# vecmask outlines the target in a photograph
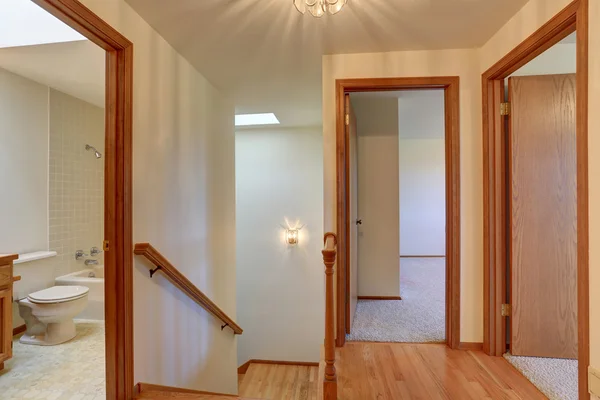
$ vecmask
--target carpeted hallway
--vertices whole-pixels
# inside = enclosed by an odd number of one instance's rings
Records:
[[[346,339],[350,341],[396,342],[445,342],[445,258],[400,258],[400,294],[403,300],[359,300],[355,317],[351,332]]]

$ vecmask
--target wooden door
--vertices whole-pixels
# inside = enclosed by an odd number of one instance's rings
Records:
[[[356,117],[348,93],[345,97],[348,118],[347,119],[346,129],[348,148],[348,161],[349,165],[348,184],[349,203],[348,207],[349,215],[349,239],[348,256],[349,260],[348,264],[349,268],[347,280],[347,293],[348,299],[346,309],[346,332],[350,333],[357,305],[358,293],[358,229],[357,224],[358,218],[358,170],[357,147],[358,142],[357,137],[357,126]]]
[[[511,318],[511,351],[512,355],[564,358],[577,358],[577,255],[576,130],[576,79],[574,74],[509,78],[509,95],[510,109],[509,124],[510,234]]]

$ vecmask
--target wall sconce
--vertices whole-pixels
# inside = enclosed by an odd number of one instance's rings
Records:
[[[286,229],[286,242],[291,245],[294,245],[298,243],[299,233],[299,229]]]
[[[296,245],[299,243],[300,233],[299,231],[304,228],[305,224],[299,225],[299,220],[294,224],[290,224],[287,218],[285,220],[286,224],[281,226],[285,231],[284,238],[285,242],[289,245]]]

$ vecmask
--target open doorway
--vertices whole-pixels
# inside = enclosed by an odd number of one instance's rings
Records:
[[[444,341],[452,348],[459,348],[460,259],[459,192],[458,131],[458,78],[453,77],[431,78],[350,79],[337,81],[338,187],[338,239],[339,259],[337,273],[337,330],[336,345],[343,346],[346,340],[346,334],[352,335],[353,325],[359,300],[378,301],[401,303],[400,282],[400,237],[399,208],[400,186],[398,121],[399,99],[391,92],[430,89],[439,89],[440,97],[443,101],[444,196],[444,252],[443,267],[443,320],[443,334],[431,334],[426,338],[407,333],[403,336],[396,337],[396,341]],[[382,213],[374,206],[373,218],[389,227],[388,233],[372,242],[376,250],[384,241],[390,245],[386,247],[386,254],[391,254],[390,273],[385,282],[386,292],[375,294],[365,292],[360,300],[358,280],[360,276],[358,265],[361,259],[360,251],[359,226],[366,226],[367,221],[358,212],[361,203],[357,189],[360,147],[360,141],[354,109],[350,97],[359,92],[380,92],[376,97],[391,98],[396,122],[395,135],[382,140],[391,142],[381,146],[397,161],[390,163],[380,163],[384,172],[386,167],[392,170],[392,192],[383,185],[375,190],[389,190],[384,202],[392,205],[390,210]],[[392,340],[379,334],[377,338],[367,335],[369,325],[374,326],[374,321],[367,318],[364,340]],[[365,267],[369,265],[381,268],[380,263],[365,263]],[[415,333],[423,329],[417,326],[411,331]],[[366,178],[367,182],[373,183],[378,179]],[[366,308],[363,316],[367,316],[371,313]],[[382,174],[371,171],[376,177]],[[393,333],[394,329],[383,329],[387,330]],[[356,329],[360,334],[360,325]]]
[[[13,235],[2,239],[0,252],[10,254],[11,265],[3,270],[3,279],[8,270],[12,276],[8,288],[2,288],[4,304],[0,313],[1,361],[0,386],[3,397],[19,399],[38,396],[42,391],[50,397],[131,398],[133,390],[132,311],[132,210],[131,206],[132,72],[132,44],[78,1],[33,0],[2,3],[0,7],[8,22],[2,24],[0,47],[0,106],[6,114],[1,120],[2,184],[10,189],[2,208],[6,218],[15,219]]]
[[[505,356],[550,398],[588,398],[589,332],[588,235],[587,120],[587,68],[588,62],[587,1],[574,1],[537,31],[483,74],[484,166],[485,219],[484,318],[484,349],[489,355]]]
[[[445,255],[446,215],[444,89],[350,93],[350,125],[356,124],[356,141],[350,129],[350,153],[351,221],[356,227],[356,239],[351,235],[351,267],[356,262],[358,302],[347,339],[351,341],[408,342],[445,342],[445,293],[446,271]]]
[[[507,310],[509,351],[503,356],[551,399],[578,399],[577,354],[577,176],[576,119],[576,33],[572,33],[505,79],[506,107],[507,168],[508,172],[507,211],[508,216],[507,295],[511,310]]]

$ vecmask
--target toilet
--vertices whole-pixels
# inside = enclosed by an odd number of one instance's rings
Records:
[[[73,318],[87,307],[89,288],[82,286],[55,286],[29,294],[25,299],[19,300],[19,314],[26,322],[26,331],[19,340],[22,344],[45,345],[57,345],[73,339],[76,335],[75,324]]]

